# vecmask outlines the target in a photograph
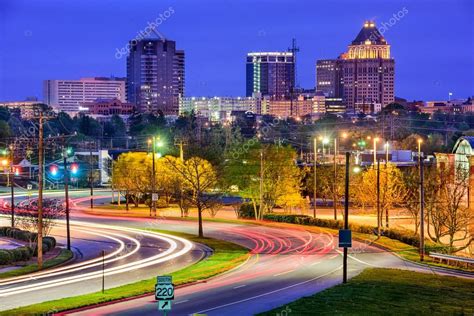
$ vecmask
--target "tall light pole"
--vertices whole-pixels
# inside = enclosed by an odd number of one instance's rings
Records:
[[[387,141],[384,146],[386,151],[386,163],[385,161],[386,167],[389,162],[389,142]]]
[[[43,138],[43,111],[41,108],[39,115],[39,129],[38,136],[39,134],[38,152],[39,150],[38,157],[38,199],[37,203],[38,213],[38,218],[37,249],[37,260],[38,268],[42,270],[43,264],[43,246],[42,248],[43,240],[43,191],[44,181],[43,183],[44,175]]]
[[[14,149],[13,145],[9,145],[10,153],[10,176],[11,198],[11,227],[15,227],[15,209],[14,190],[14,170],[13,163],[14,153]]]
[[[423,164],[423,160],[421,154],[421,148],[422,138],[418,139],[418,151],[419,169],[420,187],[419,191],[420,197],[420,241],[419,245],[420,247],[419,251],[420,257],[420,261],[424,261],[424,183]]]
[[[66,219],[67,241],[67,250],[71,250],[70,226],[70,218],[69,199],[69,190],[68,186],[69,180],[69,173],[67,161],[68,153],[69,150],[66,148],[64,144],[63,145],[63,159],[64,175],[65,197],[65,203]]]
[[[317,194],[316,190],[317,186],[317,138],[315,137],[314,136],[313,143],[314,156],[313,163],[314,167],[313,171],[314,171],[313,191],[313,217],[316,218],[316,212]]]
[[[337,194],[336,190],[337,186],[336,184],[337,178],[337,162],[336,164],[337,148],[338,144],[337,143],[337,134],[336,137],[334,139],[334,145],[333,164],[333,172],[334,170],[333,177],[333,204],[334,216],[334,220],[337,220]]]
[[[374,168],[376,167],[377,155],[377,143],[379,139],[377,138],[379,137],[374,137],[373,140],[373,164]]]
[[[156,202],[157,198],[156,193],[156,172],[155,165],[156,145],[156,141],[157,141],[155,136],[153,136],[152,141],[152,205],[151,212],[150,216],[155,216],[156,214]]]

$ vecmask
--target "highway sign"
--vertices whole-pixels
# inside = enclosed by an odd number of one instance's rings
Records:
[[[158,309],[160,310],[164,310],[166,311],[171,310],[171,301],[169,300],[162,300],[164,301],[159,301],[158,305]]]
[[[27,190],[32,190],[33,187],[32,184],[27,184]]]
[[[158,276],[157,279],[157,283],[155,286],[155,299],[161,301],[173,300],[174,298],[174,286],[172,283],[172,277],[170,276]]]
[[[352,247],[352,241],[351,230],[347,229],[343,229],[339,230],[339,247],[346,248]]]

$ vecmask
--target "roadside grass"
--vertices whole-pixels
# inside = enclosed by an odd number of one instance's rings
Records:
[[[64,263],[71,259],[73,255],[72,251],[66,249],[62,249],[59,254],[55,257],[45,261],[43,264],[43,270],[46,269],[51,268]],[[0,280],[3,279],[19,276],[39,271],[37,264],[31,264],[21,268],[1,273],[0,274]]]
[[[208,257],[190,266],[172,273],[174,285],[182,285],[200,280],[204,280],[230,270],[245,262],[249,256],[249,250],[239,245],[225,241],[208,238],[200,238],[194,235],[161,230],[149,230],[182,237],[194,242],[203,244],[213,249],[213,253]],[[106,290],[105,293],[99,292],[45,302],[0,312],[0,315],[44,315],[97,304],[141,295],[153,293],[156,280],[156,277]]]
[[[372,268],[364,270],[361,274],[351,279],[347,284],[341,284],[309,297],[302,298],[291,303],[258,315],[277,315],[285,310],[292,315],[424,315],[472,315],[474,311],[474,280],[443,276],[393,269]]]

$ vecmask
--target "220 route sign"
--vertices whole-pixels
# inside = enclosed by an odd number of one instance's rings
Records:
[[[155,299],[158,300],[173,300],[174,298],[174,284],[173,286],[171,277],[167,276],[159,276],[161,277],[157,277],[157,283],[155,286]]]

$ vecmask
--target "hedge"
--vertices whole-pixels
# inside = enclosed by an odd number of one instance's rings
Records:
[[[36,246],[32,248],[28,246],[24,246],[13,249],[6,249],[0,250],[0,265],[5,265],[20,261],[29,261],[32,257],[37,255],[37,251]],[[37,234],[15,228],[9,227],[0,227],[0,236],[10,238],[27,242],[34,242],[37,238]],[[44,236],[43,239],[43,254],[55,248],[57,243],[55,238],[50,236]]]
[[[270,221],[281,222],[304,225],[315,226],[337,229],[341,229],[345,226],[342,220],[323,219],[315,218],[305,215],[290,215],[270,213],[264,215],[262,219]],[[412,231],[397,229],[389,229],[383,228],[381,234],[386,237],[397,240],[414,247],[419,247],[420,239],[418,235],[414,235]],[[367,225],[349,224],[349,227],[352,231],[367,234],[377,234],[377,227]],[[448,252],[448,247],[430,243],[426,244],[426,249],[431,249],[440,252]]]

